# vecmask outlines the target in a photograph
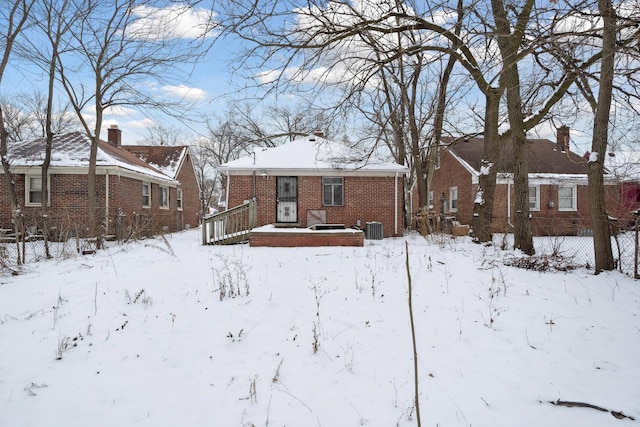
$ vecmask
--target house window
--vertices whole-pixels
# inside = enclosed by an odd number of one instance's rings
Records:
[[[322,177],[323,191],[323,206],[343,206],[344,185],[342,177]]]
[[[158,206],[162,209],[168,209],[169,207],[169,188],[167,187],[162,187],[161,185],[160,190],[160,206]]]
[[[434,169],[439,169],[441,164],[441,156],[440,149],[437,147],[436,146],[435,160]]]
[[[26,176],[25,178],[26,192],[25,190],[26,200],[26,205],[41,205],[43,196],[42,191],[42,176]]]
[[[143,207],[150,207],[151,205],[151,184],[143,181],[142,186],[142,203]]]
[[[540,209],[540,187],[536,185],[534,186],[529,186],[528,197],[529,195],[529,210],[532,211],[539,211]]]
[[[182,193],[182,189],[177,189],[176,196],[177,209],[180,210],[184,209],[183,208],[182,201],[183,194]]]
[[[558,188],[558,211],[575,211],[577,208],[577,193],[575,185],[565,185]]]
[[[458,188],[456,187],[450,187],[449,194],[450,211],[452,212],[456,212],[457,210],[458,194]]]
[[[434,193],[433,191],[429,191],[428,196],[428,207],[429,209],[433,209],[434,203]]]

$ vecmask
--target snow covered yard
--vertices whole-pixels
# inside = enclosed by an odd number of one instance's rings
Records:
[[[472,244],[466,239],[430,241],[418,236],[365,242],[365,247],[285,248],[251,248],[247,245],[201,247],[198,229],[167,236],[169,247],[160,239],[115,246],[94,255],[27,265],[27,271],[18,276],[0,277],[0,425],[4,427],[57,426],[407,426],[416,425],[413,401],[413,370],[404,243],[409,246],[419,363],[420,407],[424,426],[640,426],[640,283],[613,271],[595,276],[586,270],[542,273],[504,266],[501,261],[514,252]],[[635,421],[588,408],[554,406],[548,402],[559,400],[589,403],[633,417]]]

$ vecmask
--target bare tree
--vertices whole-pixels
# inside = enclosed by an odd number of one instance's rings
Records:
[[[4,47],[0,61],[0,85],[1,83],[15,42],[27,22],[32,7],[35,2],[31,0],[16,0],[12,2],[5,2],[0,10],[2,14],[1,18],[6,24],[6,32],[3,32],[0,36],[4,43]],[[23,215],[21,209],[17,196],[11,173],[10,166],[7,156],[8,143],[10,136],[4,124],[3,109],[0,105],[0,157],[7,186],[9,191],[10,201],[12,208],[12,215],[17,232]]]
[[[618,128],[617,121],[626,122],[620,128],[631,129],[637,124],[640,113],[637,107],[640,97],[640,73],[638,49],[640,45],[640,11],[631,3],[623,2],[615,5],[607,0],[587,0],[570,5],[570,16],[576,24],[550,42],[546,49],[566,71],[576,75],[577,96],[573,100],[576,104],[585,100],[593,115],[593,131],[590,160],[588,164],[589,206],[592,221],[596,272],[613,269],[615,265],[611,247],[610,217],[605,204],[604,165],[612,130],[617,130],[618,140],[625,140],[624,130]],[[584,65],[579,67],[575,65],[581,61]],[[615,101],[616,109],[611,108]]]
[[[209,142],[206,138],[202,138],[191,145],[192,159],[197,179],[200,185],[201,192],[200,194],[201,214],[203,218],[206,215],[216,192],[219,191],[219,183],[217,179],[217,173],[210,163],[209,152]]]
[[[613,270],[615,267],[611,245],[611,236],[609,224],[609,220],[604,201],[604,161],[606,157],[611,103],[613,90],[615,55],[616,49],[617,17],[611,0],[598,0],[598,9],[603,21],[602,48],[602,60],[600,69],[599,88],[595,111],[593,135],[591,150],[596,155],[590,159],[588,172],[589,192],[589,202],[592,222],[595,260],[595,271]]]
[[[3,99],[0,103],[2,109],[4,126],[7,133],[8,142],[22,141],[27,139],[32,136],[32,117],[30,117],[29,112],[20,107],[24,104],[21,100],[25,99],[21,96],[17,96],[10,99]]]
[[[174,127],[169,126],[165,126],[158,124],[154,124],[146,129],[147,131],[146,135],[141,141],[142,145],[163,146],[171,146],[182,145],[185,138],[184,132]]]
[[[111,108],[122,106],[158,109],[168,114],[177,115],[187,107],[182,103],[154,97],[144,91],[146,80],[166,81],[175,71],[175,64],[192,62],[196,60],[205,40],[206,33],[211,30],[212,20],[208,21],[207,26],[199,30],[199,37],[192,39],[180,38],[176,31],[181,15],[192,11],[191,2],[184,2],[179,9],[172,9],[172,13],[167,16],[161,7],[163,3],[150,0],[143,2],[135,0],[109,1],[94,0],[82,1],[72,0],[72,13],[78,17],[77,23],[69,29],[65,45],[74,47],[73,51],[57,52],[57,75],[85,131],[91,138],[88,179],[88,236],[97,236],[96,209],[96,161],[98,144],[105,111]],[[81,74],[89,74],[93,80],[85,84]],[[86,111],[89,106],[94,110],[90,113]],[[77,69],[77,64],[84,65]]]

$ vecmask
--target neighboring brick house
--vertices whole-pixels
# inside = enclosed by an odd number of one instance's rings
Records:
[[[300,138],[280,146],[272,148],[257,149],[249,156],[222,165],[217,169],[226,175],[226,206],[233,208],[252,198],[257,199],[257,226],[275,224],[294,227],[308,227],[319,223],[332,224],[343,224],[347,227],[359,227],[364,229],[367,222],[382,222],[384,237],[403,235],[404,176],[409,170],[404,166],[389,162],[375,160],[335,142],[323,138],[321,133],[317,132],[307,137]]]
[[[200,197],[200,189],[191,156],[191,152],[188,146],[156,146],[122,145],[122,148],[132,153],[145,162],[163,173],[178,182],[175,195],[171,192],[170,197],[181,197],[181,208],[176,211],[176,228],[181,229],[186,229],[198,226],[201,214]]]
[[[618,152],[609,152],[605,161],[605,166],[609,171],[612,177],[618,182],[620,191],[620,200],[619,209],[610,214],[620,219],[623,225],[635,222],[634,212],[640,209],[640,152],[624,151]]]
[[[155,168],[121,146],[121,131],[114,125],[108,130],[108,141],[99,141],[96,164],[97,221],[103,234],[125,235],[135,229],[145,233],[180,230],[189,225],[197,226],[197,214],[199,193],[195,184],[189,178],[190,172],[195,178],[186,147],[170,147],[179,160],[174,167],[176,173],[172,176],[162,172],[163,163]],[[59,233],[85,235],[88,212],[87,174],[91,140],[86,134],[77,132],[54,137],[51,163],[49,169],[49,198],[46,227]],[[7,157],[10,163],[16,190],[27,224],[41,224],[42,216],[41,198],[42,194],[41,166],[44,158],[45,143],[43,139],[33,141],[9,144]],[[5,176],[0,176],[0,228],[11,228],[11,205]],[[184,177],[187,182],[184,186],[179,179]]]
[[[590,210],[588,203],[588,159],[569,150],[569,128],[564,126],[559,129],[556,143],[546,139],[528,139],[529,193],[529,203],[532,231],[534,235],[588,234],[591,228]],[[483,154],[483,138],[473,138],[452,144],[450,140],[444,140],[439,154],[439,163],[434,173],[429,192],[429,208],[434,213],[451,217],[463,224],[472,224],[474,202],[479,191],[480,164]],[[514,199],[512,143],[505,141],[499,162],[494,201],[492,225],[495,232],[512,232],[515,213]],[[616,187],[607,179],[606,193],[607,207],[617,204]]]

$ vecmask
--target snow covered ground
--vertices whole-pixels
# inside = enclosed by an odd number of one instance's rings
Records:
[[[29,264],[21,276],[0,277],[0,423],[1,427],[144,426],[416,426],[405,245],[408,241],[416,331],[422,424],[430,426],[640,426],[640,283],[613,271],[595,276],[586,270],[542,273],[505,266],[502,261],[514,252],[472,244],[467,238],[426,240],[418,235],[366,242],[364,247],[286,248],[251,248],[247,245],[203,247],[198,229],[167,236],[168,246],[161,238],[112,247],[94,255]],[[591,408],[555,406],[548,402],[558,400],[589,403],[636,418],[619,418]]]

